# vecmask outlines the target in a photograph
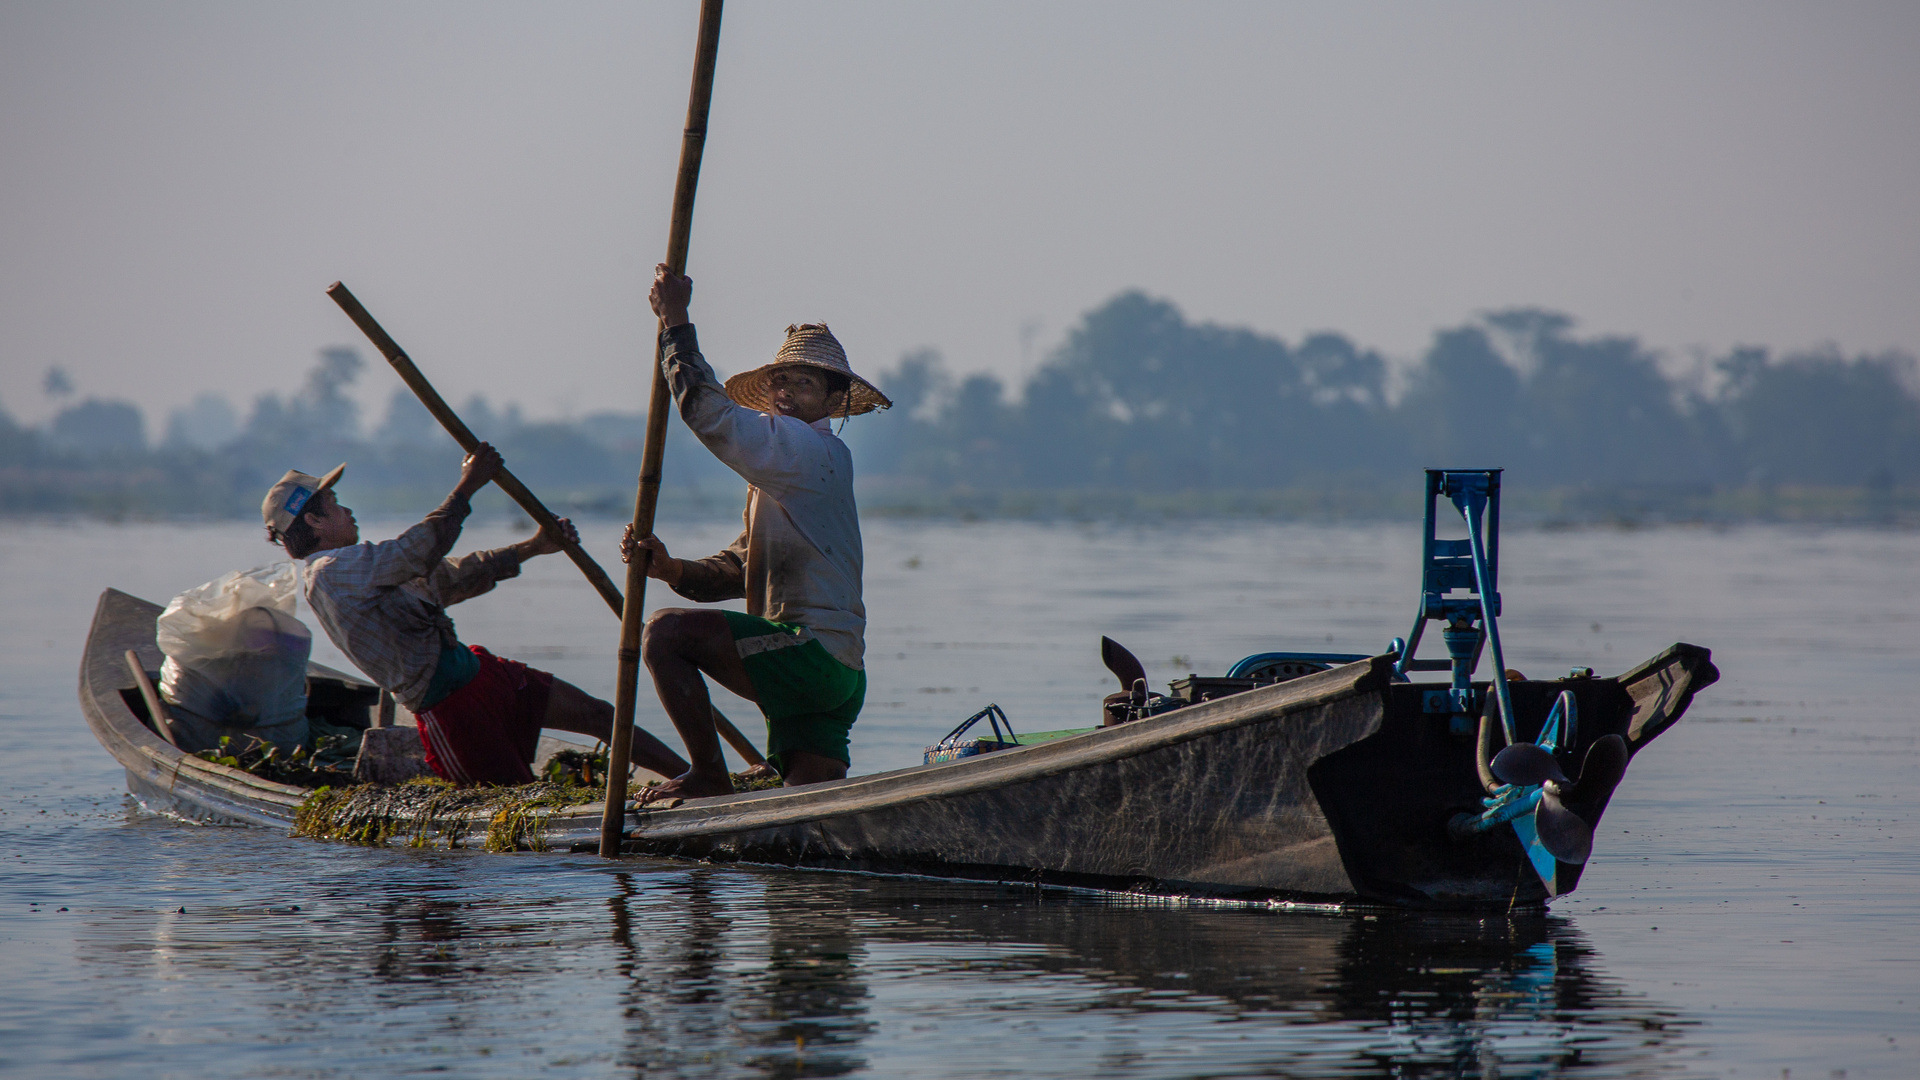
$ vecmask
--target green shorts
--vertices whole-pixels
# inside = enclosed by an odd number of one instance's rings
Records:
[[[866,686],[865,671],[850,668],[833,658],[806,627],[776,622],[730,610],[723,611],[745,669],[754,688],[768,728],[767,760],[784,775],[786,755],[793,751],[805,751],[850,764],[848,733],[863,705]]]

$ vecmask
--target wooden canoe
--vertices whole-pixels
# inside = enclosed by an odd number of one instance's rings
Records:
[[[1391,658],[1382,656],[1145,719],[1030,746],[806,787],[688,801],[670,809],[629,809],[626,851],[637,854],[1257,901],[1474,909],[1537,905],[1576,886],[1582,867],[1562,863],[1550,894],[1510,828],[1455,840],[1446,829],[1451,816],[1480,806],[1474,742],[1449,733],[1446,717],[1422,712],[1422,685],[1393,682]],[[147,808],[193,820],[287,828],[307,792],[180,753],[152,731],[122,656],[130,648],[156,670],[155,605],[110,588],[101,596],[80,673],[80,703],[95,734],[126,768],[130,790]],[[1578,756],[1603,735],[1620,735],[1635,753],[1680,718],[1694,693],[1719,677],[1706,648],[1678,643],[1620,677],[1511,683],[1520,736],[1534,738],[1557,694],[1570,689],[1580,705]],[[335,722],[360,724],[378,692],[365,681],[316,664],[310,668],[311,700]],[[543,847],[597,851],[601,809],[592,805],[555,810],[544,818]]]

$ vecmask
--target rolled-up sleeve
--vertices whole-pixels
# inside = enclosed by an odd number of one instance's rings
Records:
[[[745,597],[745,559],[748,533],[744,532],[730,547],[712,556],[697,560],[682,560],[682,573],[673,590],[686,599],[699,603],[715,603]]]
[[[441,606],[450,606],[491,591],[498,582],[519,575],[522,561],[514,548],[506,547],[470,553],[456,558],[446,558],[434,567],[427,580],[428,589]]]

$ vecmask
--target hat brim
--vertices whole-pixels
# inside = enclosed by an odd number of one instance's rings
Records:
[[[734,375],[725,382],[724,388],[729,398],[742,406],[769,414],[774,411],[769,388],[772,373],[779,368],[805,366],[849,377],[848,397],[844,407],[834,412],[834,416],[859,415],[891,407],[892,401],[876,387],[858,375],[839,367],[803,359],[789,359],[774,362],[753,370]]]
[[[321,493],[330,490],[343,476],[346,465],[342,463],[322,477],[314,493],[315,498]]]

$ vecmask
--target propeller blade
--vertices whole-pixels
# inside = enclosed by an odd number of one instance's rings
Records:
[[[1525,787],[1541,784],[1549,780],[1564,784],[1569,782],[1551,753],[1533,743],[1516,743],[1501,750],[1490,763],[1490,770],[1495,777],[1504,783]]]
[[[1577,782],[1563,794],[1564,805],[1590,823],[1598,823],[1615,789],[1624,776],[1630,757],[1626,742],[1619,735],[1609,734],[1595,741],[1587,752]]]
[[[1592,849],[1593,829],[1590,824],[1567,808],[1556,795],[1544,790],[1534,814],[1534,825],[1542,846],[1558,861],[1580,866],[1589,859]]]
[[[1143,665],[1131,652],[1110,638],[1103,636],[1101,640],[1101,656],[1103,663],[1119,680],[1122,691],[1132,692],[1137,682],[1145,681],[1146,675]]]

